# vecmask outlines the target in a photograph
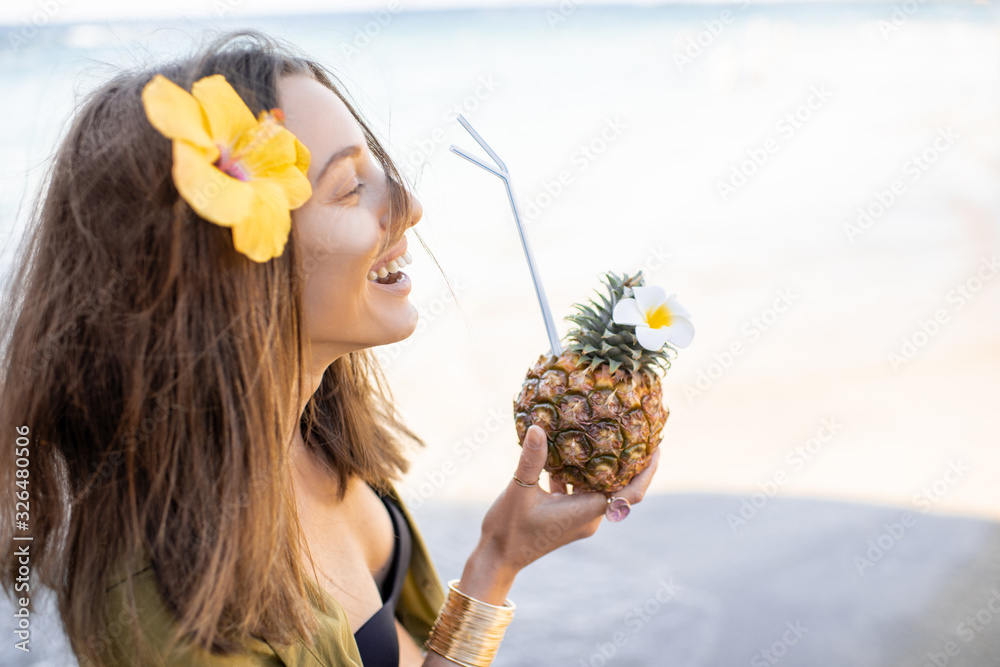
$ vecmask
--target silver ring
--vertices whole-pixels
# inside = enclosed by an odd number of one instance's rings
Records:
[[[530,483],[525,482],[516,476],[513,476],[513,480],[521,486],[528,488],[536,486],[538,482],[537,481]]]
[[[618,522],[623,520],[629,515],[631,508],[630,502],[625,497],[613,497],[609,495],[607,498],[607,507],[605,515],[608,520],[612,522]]]

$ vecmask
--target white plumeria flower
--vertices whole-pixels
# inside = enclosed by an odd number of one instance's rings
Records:
[[[632,288],[634,298],[625,298],[617,303],[612,314],[612,321],[619,325],[636,327],[636,336],[641,346],[647,350],[659,351],[667,341],[678,347],[686,347],[693,340],[694,330],[689,314],[677,301],[674,295],[667,296],[664,289],[658,286],[636,286]]]

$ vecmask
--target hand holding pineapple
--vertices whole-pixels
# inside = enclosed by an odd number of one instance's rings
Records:
[[[566,488],[558,482],[551,483],[551,491],[545,491],[538,484],[525,488],[512,479],[487,512],[483,521],[480,541],[466,564],[461,580],[461,590],[491,604],[502,604],[518,572],[533,561],[571,542],[594,535],[605,515],[606,499],[601,493],[566,493]],[[527,432],[515,476],[528,482],[539,479],[547,460],[546,434],[539,426],[532,426]],[[616,494],[634,504],[639,503],[645,494],[656,470],[659,452],[655,452],[650,459],[648,466]]]
[[[661,432],[670,411],[663,405],[660,379],[655,370],[669,368],[671,349],[668,342],[682,348],[691,342],[694,331],[687,312],[661,288],[644,286],[641,273],[623,279],[611,273],[606,275],[606,294],[600,294],[600,301],[577,305],[578,314],[567,318],[578,326],[568,334],[569,345],[560,356],[542,355],[528,373],[513,407],[519,440],[523,443],[530,425],[541,425],[548,434],[548,456],[545,468],[552,482],[563,488],[570,483],[573,489],[617,493],[649,464],[661,441]]]
[[[462,590],[493,604],[501,604],[518,571],[536,559],[568,543],[594,534],[609,509],[607,494],[613,493],[627,507],[643,500],[661,456],[658,447],[668,412],[661,399],[660,379],[655,370],[669,368],[670,344],[685,348],[694,334],[687,312],[660,288],[643,286],[641,274],[625,278],[607,274],[607,293],[589,305],[578,305],[579,313],[569,319],[578,325],[568,336],[570,344],[561,356],[543,355],[529,372],[514,406],[518,438],[523,450],[514,477],[527,483],[528,487],[512,480],[484,517],[481,538],[462,575]],[[536,484],[544,470],[549,472],[549,492]]]
[[[581,305],[569,348],[563,353],[521,220],[507,167],[461,114],[458,119],[494,161],[495,168],[453,145],[450,150],[504,180],[554,355],[543,355],[527,377],[514,407],[518,439],[523,448],[516,473],[484,517],[480,542],[467,562],[458,589],[490,604],[502,605],[518,571],[531,562],[565,544],[593,534],[605,516],[615,521],[626,516],[628,505],[641,502],[658,464],[660,434],[667,416],[654,367],[669,367],[665,342],[685,347],[694,334],[687,313],[659,288],[643,288],[641,273],[625,280],[608,273],[609,298],[602,296],[603,307],[592,301],[593,308]],[[549,492],[538,486],[542,470],[549,471]],[[603,494],[588,491],[614,492],[614,502]],[[623,503],[626,510],[615,509],[615,503]],[[567,484],[573,484],[573,494],[567,493]]]

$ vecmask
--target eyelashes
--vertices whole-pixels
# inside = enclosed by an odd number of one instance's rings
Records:
[[[355,188],[348,192],[343,195],[335,196],[331,197],[328,201],[331,203],[340,203],[356,195],[359,195],[363,187],[365,187],[365,183],[359,182]]]

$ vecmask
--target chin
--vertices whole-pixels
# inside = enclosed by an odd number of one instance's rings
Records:
[[[419,315],[417,309],[412,305],[408,301],[406,317],[400,329],[400,335],[394,342],[398,342],[410,337],[416,330],[419,320]]]
[[[391,320],[383,320],[379,326],[380,334],[371,346],[389,345],[403,341],[413,335],[417,329],[419,320],[417,309],[412,304],[407,303],[403,311],[393,316]]]

